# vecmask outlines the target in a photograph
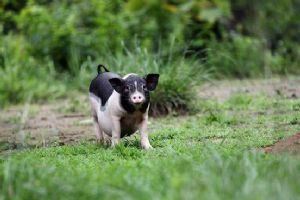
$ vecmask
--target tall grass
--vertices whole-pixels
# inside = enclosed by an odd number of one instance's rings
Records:
[[[213,70],[216,77],[227,78],[242,78],[271,77],[274,75],[285,75],[299,73],[299,66],[293,61],[289,58],[287,58],[285,53],[283,52],[272,53],[270,49],[266,48],[265,41],[256,39],[252,37],[241,36],[239,35],[234,35],[230,40],[222,42],[216,41],[212,41],[210,42],[206,51],[207,55],[205,66],[208,68]]]
[[[159,85],[152,95],[151,108],[151,113],[155,115],[174,113],[186,113],[190,110],[192,101],[195,97],[196,92],[194,86],[206,78],[208,74],[199,60],[191,58],[185,59],[184,54],[180,55],[173,54],[173,50],[176,46],[174,41],[166,48],[161,47],[157,53],[150,52],[145,48],[141,48],[137,42],[132,50],[123,45],[123,51],[118,51],[117,53],[107,50],[105,54],[99,55],[97,59],[93,60],[89,56],[81,65],[78,61],[78,54],[75,46],[71,51],[68,62],[72,64],[71,73],[59,72],[55,70],[53,62],[47,58],[42,62],[38,62],[33,58],[24,52],[25,47],[19,45],[24,43],[17,40],[13,43],[7,43],[14,38],[4,37],[4,46],[1,51],[3,62],[0,71],[4,78],[0,85],[0,93],[1,105],[13,104],[23,102],[29,98],[36,102],[51,99],[56,99],[68,95],[65,91],[79,91],[87,94],[90,81],[97,75],[96,68],[99,63],[106,65],[112,71],[121,75],[129,73],[136,73],[142,75],[149,73],[160,73]]]
[[[8,37],[0,37],[0,41],[3,45],[0,50],[0,72],[1,76],[0,87],[0,106],[4,106],[8,104],[13,104],[23,102],[30,100],[37,101],[55,99],[64,95],[66,88],[64,84],[57,80],[56,73],[53,64],[49,61],[42,64],[38,62],[27,54],[22,37],[6,36]]]
[[[159,83],[157,89],[151,94],[151,108],[150,112],[155,115],[174,113],[187,113],[191,108],[191,103],[196,96],[195,85],[199,85],[201,82],[209,77],[209,72],[205,69],[200,61],[192,58],[187,59],[182,55],[175,55],[172,50],[177,47],[172,42],[168,48],[162,48],[156,53],[150,52],[145,48],[140,48],[138,43],[132,51],[123,46],[124,52],[118,52],[114,54],[108,51],[105,55],[93,62],[88,59],[87,62],[82,65],[82,70],[78,78],[82,80],[79,82],[84,82],[88,83],[92,77],[96,75],[96,67],[99,62],[105,65],[112,71],[121,75],[124,75],[128,73],[136,73],[143,76],[149,73],[159,73],[160,75]]]

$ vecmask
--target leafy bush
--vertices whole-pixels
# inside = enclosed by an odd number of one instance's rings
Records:
[[[269,71],[278,74],[292,74],[299,73],[299,64],[300,52],[299,54],[300,44],[299,30],[300,24],[300,2],[296,0],[282,0],[275,3],[271,1],[251,1],[239,0],[231,3],[232,9],[232,13],[234,20],[232,20],[235,31],[243,36],[247,35],[258,40],[264,49],[259,49],[259,51],[263,50],[262,55],[265,55],[262,58]]]
[[[26,40],[31,44],[28,49],[31,55],[41,60],[48,56],[54,62],[54,66],[59,70],[64,70],[73,73],[72,69],[76,66],[78,70],[81,63],[89,56],[94,59],[102,55],[109,49],[115,53],[122,50],[121,42],[131,49],[135,48],[133,41],[137,38],[140,42],[141,47],[155,52],[171,38],[176,37],[181,44],[185,43],[195,46],[202,46],[204,40],[208,40],[212,37],[207,37],[212,31],[215,23],[225,17],[229,16],[229,3],[216,1],[211,2],[206,0],[201,4],[197,1],[177,3],[170,3],[156,0],[144,1],[131,0],[127,2],[121,1],[89,1],[79,0],[71,3],[67,0],[59,1],[48,1],[32,0],[23,5],[15,5],[20,7],[18,12],[14,14],[14,18],[19,34],[24,35]],[[183,53],[185,47],[178,50]],[[9,10],[9,5],[3,8]]]
[[[89,56],[95,58],[107,49],[110,48],[115,51],[125,37],[124,34],[126,33],[122,17],[114,13],[114,8],[119,6],[117,0],[113,3],[96,1],[77,1],[71,4],[67,1],[56,1],[48,3],[46,5],[33,1],[23,9],[17,17],[17,24],[19,29],[31,45],[28,49],[32,55],[40,59],[48,57],[53,61],[56,68],[61,71],[63,70],[73,72],[74,65],[79,69],[81,63]],[[114,37],[109,39],[108,36]]]

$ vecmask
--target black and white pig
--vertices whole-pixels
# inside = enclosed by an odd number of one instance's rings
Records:
[[[144,149],[148,149],[152,148],[149,141],[147,128],[148,118],[148,112],[150,104],[150,96],[149,92],[154,90],[158,84],[159,74],[149,74],[144,77],[139,76],[135,74],[129,74],[121,77],[117,74],[110,72],[102,65],[98,65],[98,74],[91,82],[89,90],[90,94],[90,99],[92,111],[96,132],[97,139],[102,142],[108,137],[110,138],[112,146],[118,144],[121,138],[132,134],[139,130],[141,137],[141,147]],[[100,71],[102,67],[105,71],[104,72]]]

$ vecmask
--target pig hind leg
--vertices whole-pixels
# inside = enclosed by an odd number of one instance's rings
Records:
[[[97,109],[98,109],[100,105],[98,100],[94,97],[90,97],[91,108],[93,119],[94,126],[97,140],[97,142],[101,142],[100,143],[104,141],[103,132],[101,128],[98,120]]]
[[[100,125],[99,127],[98,118],[97,116],[93,116],[93,118],[95,130],[97,141],[98,143],[102,143],[104,142],[103,131],[102,132]]]

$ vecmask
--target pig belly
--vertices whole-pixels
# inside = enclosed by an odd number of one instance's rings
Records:
[[[121,137],[129,136],[135,133],[138,129],[138,127],[126,124],[121,124]]]
[[[121,126],[121,137],[128,136],[129,136],[135,133],[138,129],[142,121],[142,113],[136,112],[138,113],[131,114],[123,117],[120,122]]]

